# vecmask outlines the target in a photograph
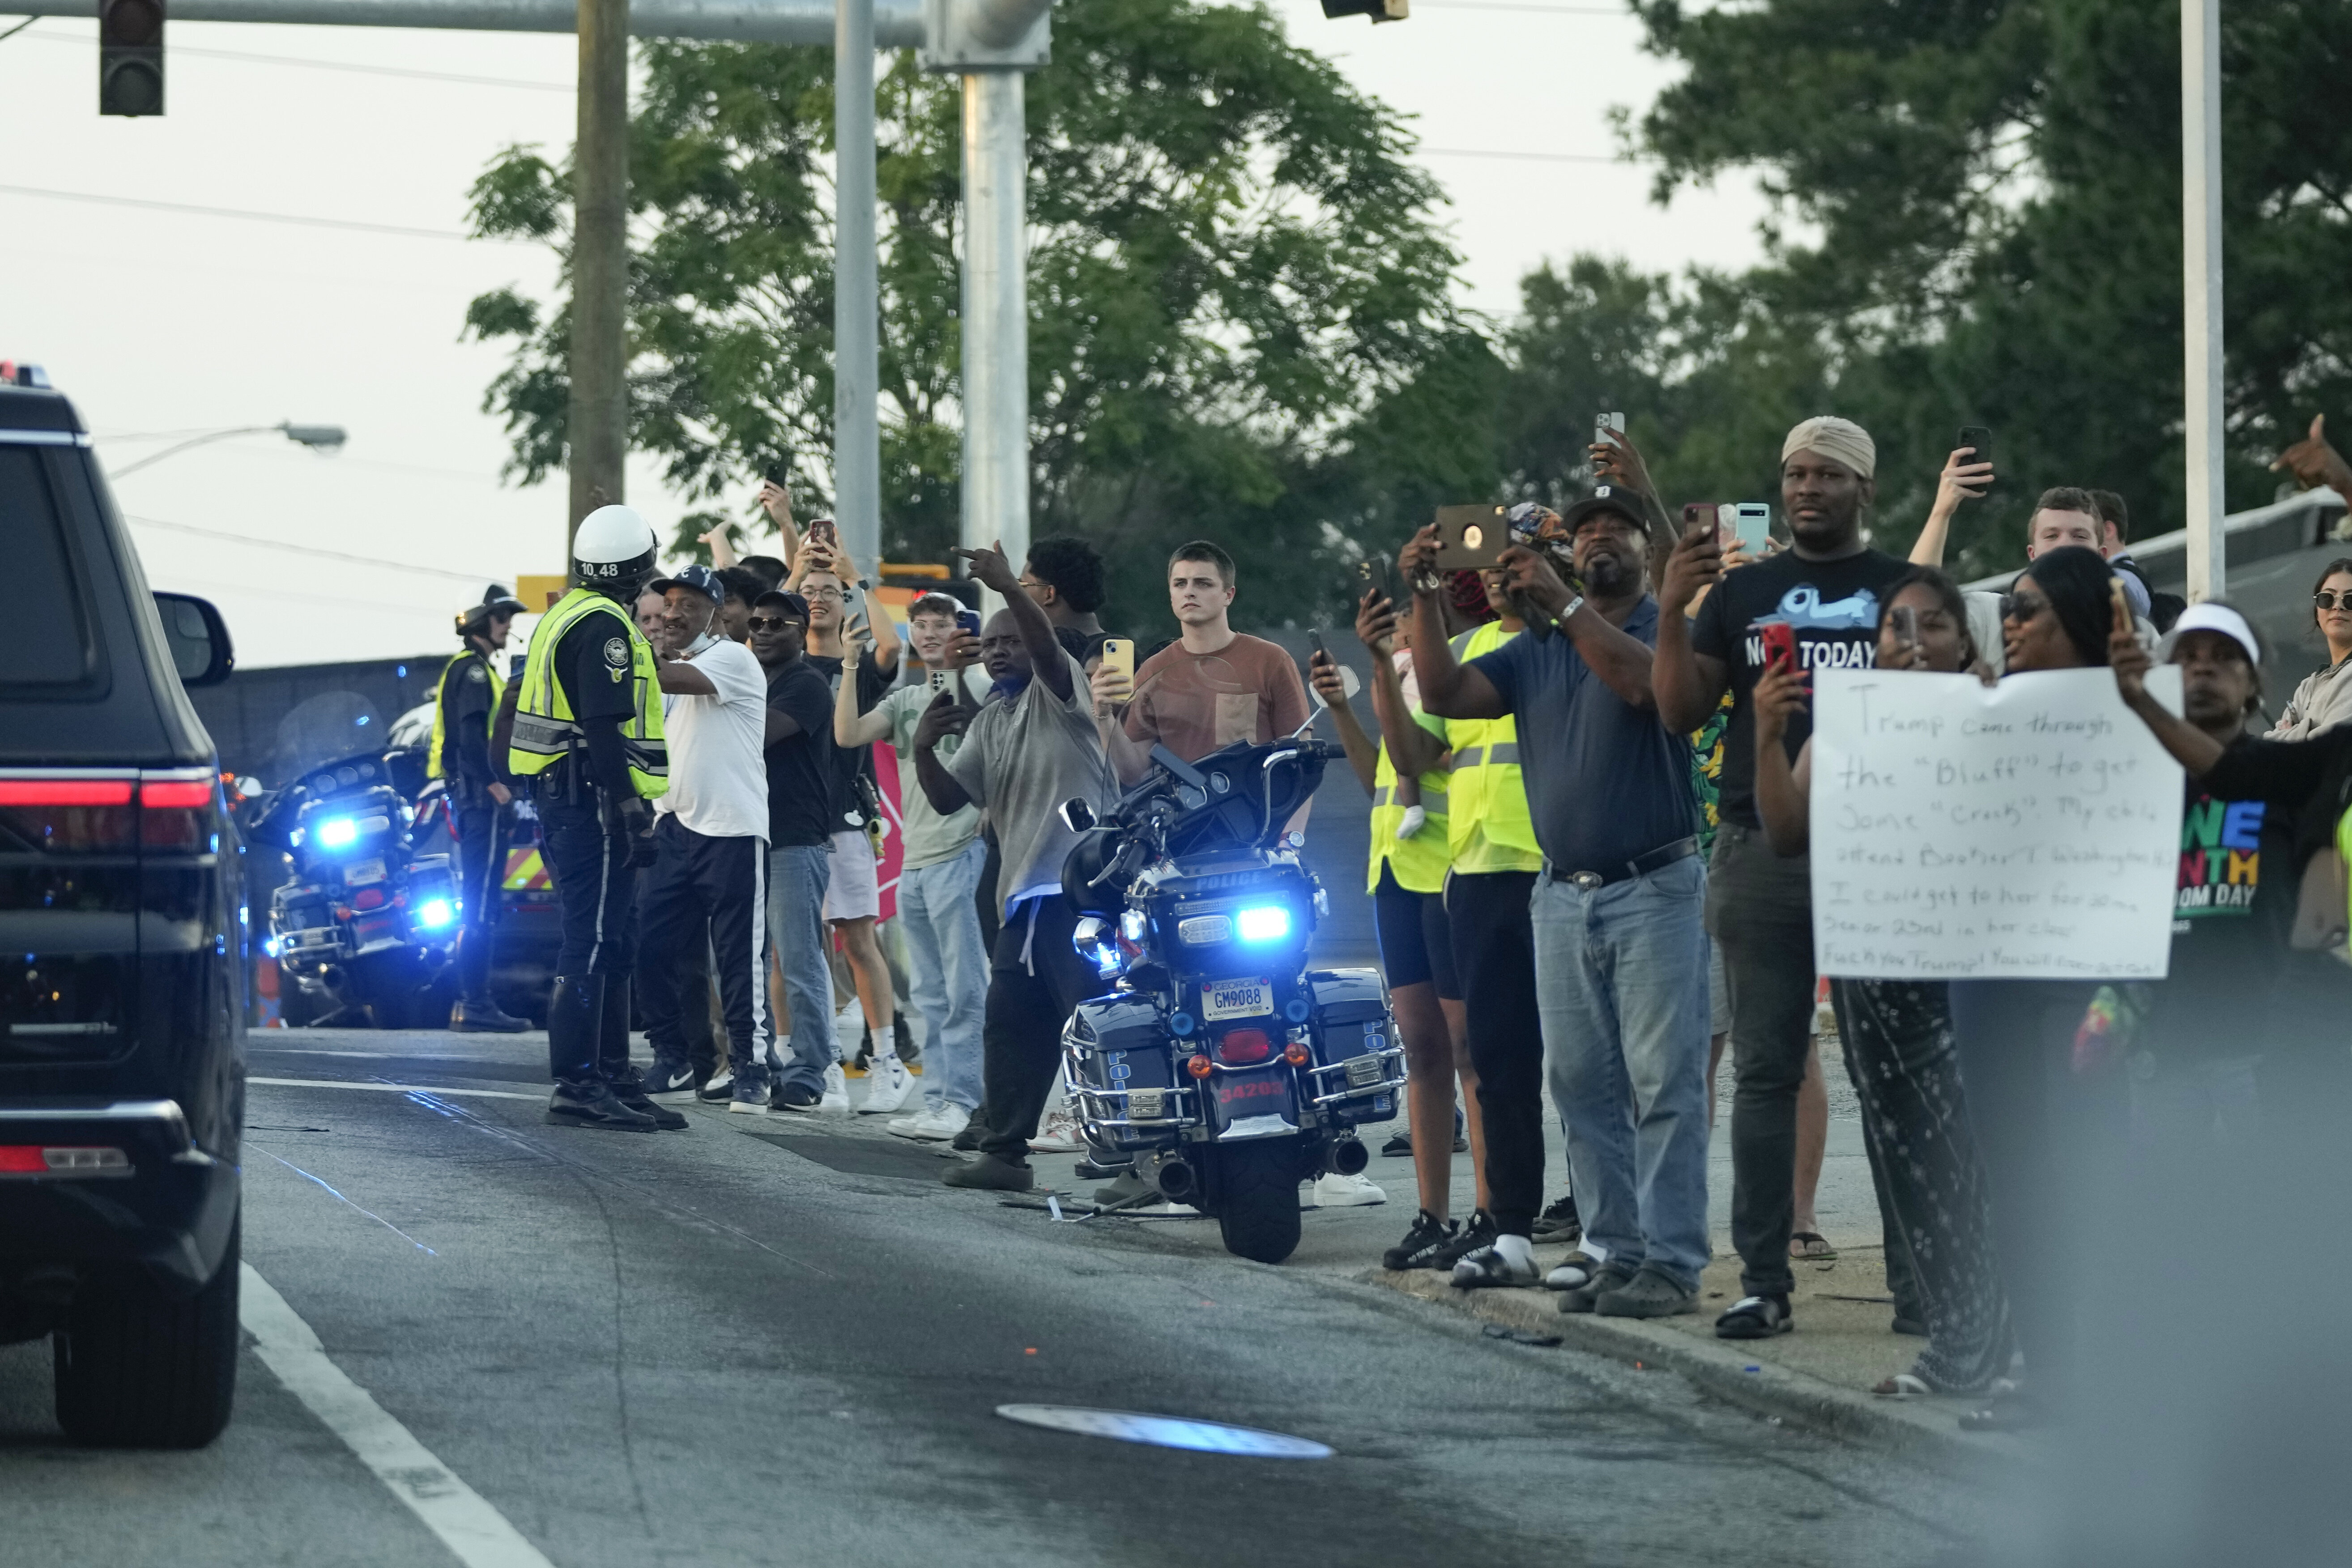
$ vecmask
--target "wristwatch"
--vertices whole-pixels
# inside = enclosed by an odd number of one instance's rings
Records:
[[[1574,595],[1563,608],[1552,616],[1552,624],[1565,635],[1568,631],[1568,622],[1586,603],[1586,597],[1580,593]]]

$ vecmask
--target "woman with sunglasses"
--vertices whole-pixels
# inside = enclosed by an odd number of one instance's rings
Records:
[[[1865,1145],[1885,1226],[1887,1284],[1895,1301],[1896,1332],[1924,1333],[1928,1342],[1910,1370],[1879,1382],[1873,1392],[1893,1397],[1984,1392],[2007,1369],[2011,1345],[2006,1301],[1990,1238],[1986,1188],[1964,1100],[1945,984],[1842,978],[1831,982],[1846,1066],[1860,1102]],[[1884,601],[1878,627],[1877,668],[1948,673],[1964,672],[1979,662],[1961,592],[1940,570],[1921,566],[1897,580]],[[1808,741],[1791,765],[1783,741],[1790,719],[1806,703],[1806,676],[1775,666],[1756,682],[1756,800],[1764,832],[1777,854],[1797,856],[1808,849],[1811,742]]]
[[[2326,564],[2313,593],[2314,620],[2328,649],[2327,663],[2301,681],[2276,724],[2266,732],[2265,739],[2298,742],[2352,719],[2352,558],[2338,558]]]

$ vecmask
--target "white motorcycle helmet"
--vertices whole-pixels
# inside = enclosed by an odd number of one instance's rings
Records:
[[[618,504],[600,507],[583,519],[575,533],[572,547],[573,580],[580,585],[625,602],[635,597],[656,570],[657,540],[652,526],[632,508]]]

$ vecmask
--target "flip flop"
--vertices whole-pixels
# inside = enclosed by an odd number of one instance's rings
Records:
[[[1792,1259],[1818,1262],[1834,1262],[1838,1258],[1838,1252],[1821,1234],[1810,1231],[1798,1231],[1791,1235],[1790,1255]]]
[[[1906,1399],[1931,1396],[1935,1392],[1931,1386],[1915,1374],[1906,1372],[1897,1373],[1874,1385],[1871,1391],[1874,1395],[1895,1399]]]

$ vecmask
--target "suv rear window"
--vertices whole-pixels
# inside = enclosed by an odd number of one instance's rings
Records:
[[[10,610],[8,636],[0,638],[0,689],[71,686],[87,679],[90,667],[89,638],[81,612],[82,595],[67,547],[62,519],[40,448],[0,441],[0,537],[9,540]]]

